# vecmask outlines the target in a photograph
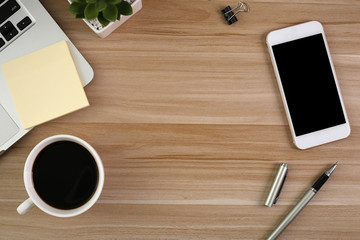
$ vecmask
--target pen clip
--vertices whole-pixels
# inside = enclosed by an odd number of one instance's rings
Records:
[[[276,204],[278,200],[283,187],[288,174],[288,168],[287,168],[281,184],[281,185],[275,198],[273,204]]]

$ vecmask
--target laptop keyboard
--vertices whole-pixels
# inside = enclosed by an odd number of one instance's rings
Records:
[[[20,1],[14,0],[0,0],[0,52],[8,46],[14,41],[22,34],[32,26],[34,25],[35,21],[31,15],[22,4]]]

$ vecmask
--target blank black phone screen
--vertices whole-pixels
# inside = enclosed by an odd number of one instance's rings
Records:
[[[317,34],[311,36],[272,46],[272,48],[279,73],[296,136],[300,136],[305,134],[343,124],[346,122],[332,70],[322,34]]]

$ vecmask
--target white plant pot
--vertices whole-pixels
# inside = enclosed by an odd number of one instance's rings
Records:
[[[99,36],[99,37],[104,38],[106,37],[116,29],[130,18],[139,11],[142,7],[142,0],[127,0],[131,5],[134,13],[128,16],[121,15],[120,20],[118,20],[114,22],[109,23],[106,27],[103,27],[97,20],[97,19],[89,21],[85,19],[82,20]],[[70,2],[71,4],[71,0],[67,0]]]

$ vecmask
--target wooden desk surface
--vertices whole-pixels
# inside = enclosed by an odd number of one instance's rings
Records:
[[[247,239],[264,239],[288,212],[318,176],[334,162],[339,161],[339,166],[329,181],[279,238],[284,239],[360,239],[360,80],[360,1],[354,0],[291,1],[279,0],[248,1],[252,12],[240,15],[238,23],[228,26],[219,12],[225,5],[236,6],[237,1],[213,0],[189,1],[145,0],[141,11],[106,39],[100,39],[80,20],[76,20],[67,11],[68,3],[64,0],[42,0],[43,4],[93,67],[96,76],[86,90],[91,106],[82,110],[37,127],[17,143],[0,158],[0,239]],[[351,136],[347,139],[304,151],[298,150],[293,146],[265,41],[266,34],[271,30],[303,22],[315,19],[323,23],[334,62],[352,129]],[[38,142],[49,136],[63,133],[70,134],[83,138],[96,148],[103,160],[106,176],[103,192],[98,202],[87,212],[74,218],[64,219],[49,216],[37,208],[22,217],[15,212],[17,207],[27,196],[23,181],[23,167],[27,155]],[[289,163],[289,174],[278,204],[271,208],[264,207],[265,199],[280,162]]]

